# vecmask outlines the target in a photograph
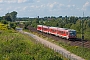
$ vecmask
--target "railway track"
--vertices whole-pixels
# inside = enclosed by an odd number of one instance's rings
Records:
[[[82,41],[82,40],[77,38],[76,40],[69,40],[63,39],[59,37],[52,35],[44,33],[38,31],[34,28],[30,26],[28,26],[28,29],[33,32],[35,32],[39,34],[41,34],[47,37],[49,37],[57,41],[60,41],[68,44],[69,42],[69,45],[74,46],[79,46],[83,47],[88,48],[90,49],[90,41],[86,40]]]

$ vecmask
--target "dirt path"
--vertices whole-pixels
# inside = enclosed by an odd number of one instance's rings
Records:
[[[75,55],[76,54],[71,53],[63,48],[50,42],[39,37],[30,33],[22,31],[23,30],[18,31],[24,34],[26,34],[34,38],[35,40],[48,47],[61,54],[67,58],[69,58],[71,60],[86,60],[80,57]]]

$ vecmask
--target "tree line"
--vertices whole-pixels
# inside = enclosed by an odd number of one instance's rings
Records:
[[[81,33],[82,29],[82,27],[83,27],[84,35],[85,35],[85,39],[89,39],[89,36],[88,36],[90,33],[90,17],[77,17],[73,16],[67,17],[68,16],[63,17],[62,16],[58,17],[51,17],[37,18],[24,18],[26,20],[22,20],[24,19],[22,18],[17,19],[20,20],[18,19],[25,21],[29,21],[27,22],[23,22],[24,26],[25,24],[24,28],[27,29],[28,26],[31,26],[36,28],[38,24],[39,25],[43,25],[52,26],[56,27],[65,28],[73,29],[77,31],[77,37],[79,37],[80,39],[81,35],[82,31]],[[83,24],[83,26],[81,25]]]

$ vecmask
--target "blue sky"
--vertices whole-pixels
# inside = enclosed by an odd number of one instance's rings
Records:
[[[83,16],[83,11],[85,16],[90,16],[90,0],[0,0],[0,16],[2,16],[9,12],[15,11],[19,12],[18,13],[17,17],[34,17],[41,16],[39,17],[52,16],[57,16],[55,17],[62,16],[67,16],[65,15],[70,16]]]

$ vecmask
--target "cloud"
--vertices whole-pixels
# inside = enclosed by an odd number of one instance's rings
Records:
[[[15,3],[17,1],[15,0],[0,0],[0,3]]]
[[[0,12],[1,11],[4,9],[0,8]]]
[[[65,5],[57,2],[52,2],[54,3],[48,3],[47,6],[48,7],[52,9],[59,9]]]
[[[72,11],[76,9],[76,5],[74,4],[63,4],[59,2],[55,2],[51,3],[51,2],[46,5],[48,7],[44,7],[49,9],[48,10],[52,12],[61,11],[70,11],[71,10]]]
[[[0,3],[29,3],[33,2],[33,0],[0,0]]]
[[[68,1],[71,2],[71,0]]]
[[[18,0],[18,3],[22,3],[28,1],[26,0]]]
[[[40,0],[35,1],[38,2],[40,2]]]
[[[18,3],[29,3],[33,2],[33,0],[18,0]]]
[[[4,0],[0,0],[0,3],[4,2],[2,1]]]
[[[72,8],[76,6],[74,5],[67,5],[68,8]]]
[[[86,2],[83,6],[82,10],[87,10],[90,6],[90,2]]]
[[[12,9],[12,7],[10,6],[7,8],[5,9],[8,11]]]

